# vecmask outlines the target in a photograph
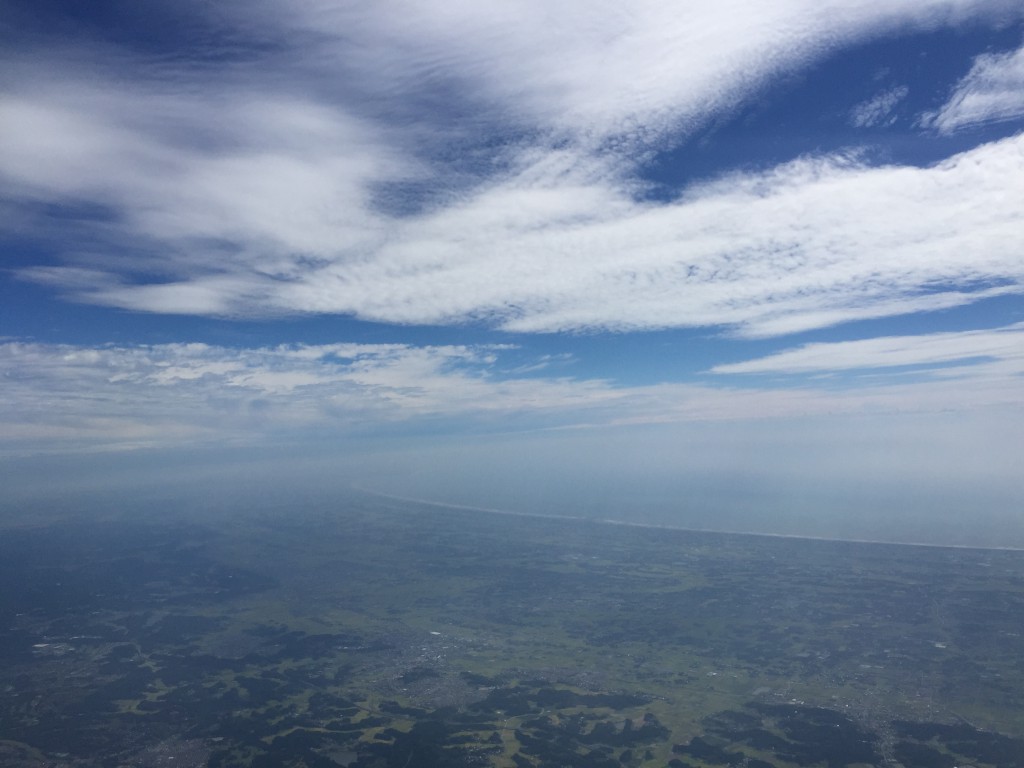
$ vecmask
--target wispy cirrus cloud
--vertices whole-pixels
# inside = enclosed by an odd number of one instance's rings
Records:
[[[984,54],[976,58],[969,72],[958,82],[946,103],[937,111],[924,116],[922,123],[944,135],[985,124],[1015,119],[1024,117],[1024,46],[1014,51]]]
[[[910,90],[905,86],[895,86],[880,93],[868,100],[859,104],[851,111],[850,120],[855,127],[871,127],[894,124],[896,118],[892,112],[907,96]]]
[[[49,51],[12,49],[0,117],[7,127],[0,160],[12,230],[50,233],[66,262],[22,268],[21,276],[60,288],[77,300],[141,311],[227,316],[333,312],[392,323],[448,323],[475,320],[518,331],[729,326],[745,336],[771,336],[858,319],[953,306],[1021,288],[1020,211],[1011,192],[1024,182],[1021,136],[984,145],[929,168],[870,165],[854,157],[805,158],[765,172],[737,174],[666,201],[648,200],[637,177],[638,163],[749,96],[780,71],[793,71],[838,46],[902,25],[925,27],[1014,13],[1012,4],[996,2],[813,3],[795,0],[770,5],[699,3],[680,9],[657,2],[549,5],[523,2],[484,11],[467,4],[405,4],[400,11],[322,3],[226,5],[214,12],[188,2],[175,11],[217,30],[170,58],[83,43]],[[231,56],[218,60],[212,51],[232,39]]]
[[[392,221],[369,216],[343,252],[311,247],[308,228],[291,245],[298,257],[262,244],[255,252],[188,254],[171,263],[186,274],[156,283],[125,283],[117,273],[91,272],[98,283],[76,293],[83,300],[146,311],[234,314],[313,312],[352,314],[363,319],[404,323],[446,323],[477,317],[514,331],[546,331],[594,328],[633,329],[719,325],[736,327],[741,335],[772,336],[858,319],[955,306],[1021,288],[1024,275],[1017,236],[1024,221],[1009,187],[1024,179],[1024,136],[981,147],[931,168],[869,167],[845,158],[804,159],[762,174],[736,175],[695,190],[669,205],[638,202],[584,159],[565,157],[555,168],[528,166],[435,213]],[[202,231],[209,240],[233,240],[236,221],[211,215]],[[25,276],[61,283],[64,267],[25,270]],[[140,232],[152,232],[155,224],[146,216]],[[79,271],[70,271],[67,283],[74,289]]]
[[[926,366],[943,375],[976,376],[981,372],[988,377],[996,371],[1007,377],[1024,377],[1024,324],[1018,323],[1004,328],[901,336],[888,336],[841,342],[813,343],[764,357],[738,363],[715,366],[711,372],[723,374],[797,374],[857,370],[871,370]],[[961,368],[961,363],[972,363]]]

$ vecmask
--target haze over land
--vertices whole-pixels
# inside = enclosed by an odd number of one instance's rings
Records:
[[[1024,297],[1024,14],[1019,3],[965,1],[712,3],[418,3],[377,6],[269,0],[253,3],[0,2],[0,145],[0,459],[4,514],[39,515],[131,498],[145,508],[255,498],[326,502],[345,487],[482,507],[689,527],[954,544],[1024,546]]]

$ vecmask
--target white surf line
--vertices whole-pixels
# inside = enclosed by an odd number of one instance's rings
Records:
[[[846,538],[752,531],[740,531],[704,528],[694,528],[632,521],[519,511],[451,503],[387,493],[351,484],[352,489],[372,496],[448,509],[471,511],[510,516],[580,522],[692,533],[702,533],[817,541],[839,543],[868,544],[965,550],[1024,552],[1024,547],[947,544],[923,542]]]
[[[350,484],[352,489],[372,496],[442,508],[469,511],[476,511],[501,515],[582,522],[611,522],[597,519],[575,516],[539,513],[492,508],[443,502],[414,497],[403,496],[370,489],[354,484]]]

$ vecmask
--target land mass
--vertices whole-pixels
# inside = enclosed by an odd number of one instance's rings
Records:
[[[795,766],[923,768],[1019,768],[1024,758],[1024,552],[757,537],[611,525],[577,520],[508,516],[355,494],[328,508],[189,512],[155,518],[130,507],[39,524],[10,520],[0,526],[0,766],[75,768],[98,766],[292,766],[296,768],[442,766],[633,766],[784,768]]]

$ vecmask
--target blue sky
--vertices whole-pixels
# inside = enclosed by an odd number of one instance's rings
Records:
[[[1024,540],[1021,430],[1024,424],[1024,12],[1016,2],[563,2],[334,4],[317,0],[204,3],[0,2],[0,210],[4,259],[0,282],[0,462],[23,499],[73,498],[85,480],[101,489],[171,466],[217,467],[224,482],[257,465],[261,482],[332,492],[337,477],[387,492],[478,505],[773,532],[963,541],[975,519],[991,541]]]

